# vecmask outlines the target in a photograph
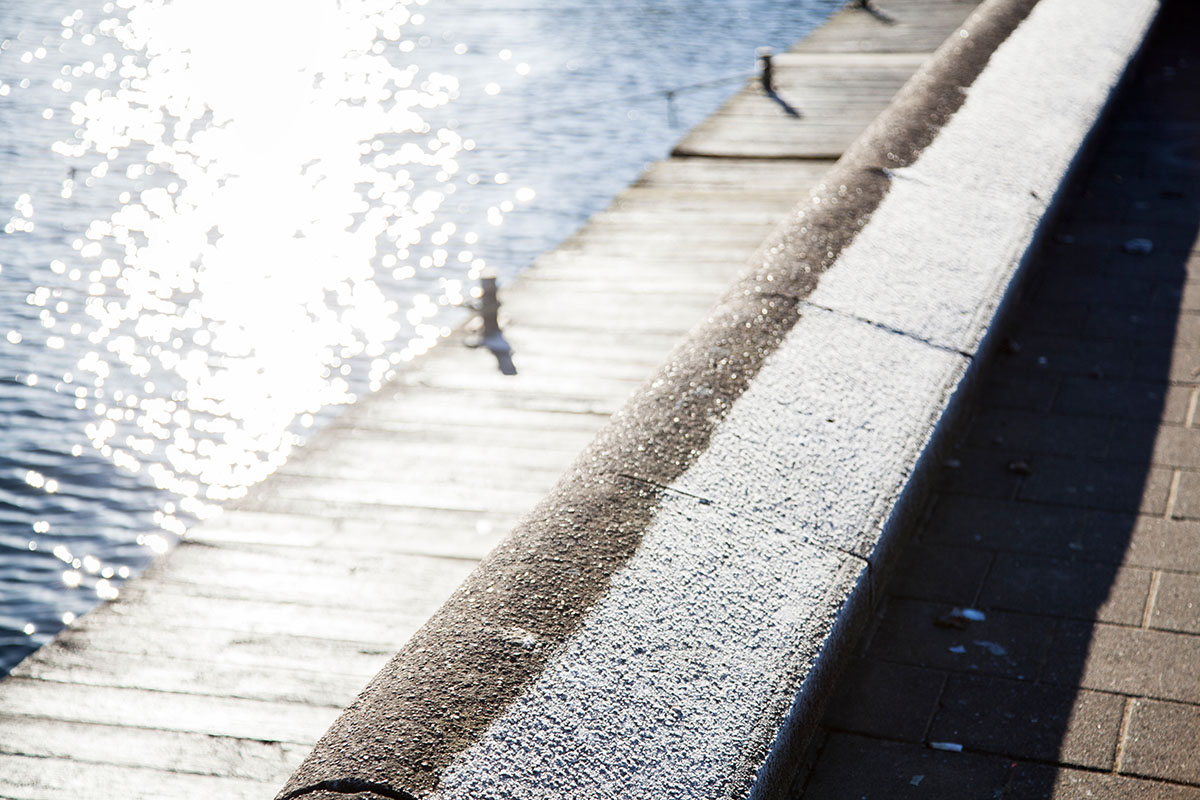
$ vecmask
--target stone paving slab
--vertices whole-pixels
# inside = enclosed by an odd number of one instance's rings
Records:
[[[1040,685],[1031,681],[952,675],[947,682],[928,734],[928,741],[953,742],[973,751],[1043,762],[1054,761],[1085,768],[1108,769],[1113,762],[1123,716],[1124,700],[1116,695],[1098,692],[1077,692],[1075,688]]]
[[[1162,702],[1135,697],[1130,703],[1131,712],[1122,750],[1119,770],[1129,774],[1168,780],[1174,782],[1200,785],[1200,762],[1197,758],[1195,746],[1200,740],[1200,718],[1195,705]]]

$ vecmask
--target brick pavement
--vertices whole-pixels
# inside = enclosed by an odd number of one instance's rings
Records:
[[[974,417],[945,468],[929,512],[899,561],[873,624],[840,683],[796,797],[811,800],[858,798],[1200,798],[1200,318],[1200,47],[1200,3],[1170,2],[1141,64],[1035,266],[1025,300],[1009,325],[1009,339],[989,364]],[[1126,253],[1127,242],[1151,239],[1152,253]],[[954,608],[981,610],[985,619],[955,617]]]

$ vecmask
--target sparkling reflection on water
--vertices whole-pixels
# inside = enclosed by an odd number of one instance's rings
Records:
[[[784,4],[760,0],[612,4],[362,0],[126,0],[105,3],[0,1],[0,208],[9,209],[0,242],[0,423],[7,444],[0,455],[0,672],[101,599],[117,596],[120,581],[221,505],[272,473],[324,414],[381,384],[448,334],[477,274],[487,266],[507,276],[568,233],[681,135],[668,123],[695,124],[741,81],[677,93],[670,118],[663,90],[729,77],[752,68],[754,46],[787,44],[825,17],[837,0]]]

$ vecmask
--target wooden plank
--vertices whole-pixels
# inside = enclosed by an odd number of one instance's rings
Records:
[[[360,674],[366,678],[374,674],[407,639],[411,631],[394,631],[374,642],[366,643],[340,638],[336,630],[312,637],[278,633],[249,633],[222,629],[178,628],[165,627],[150,633],[138,622],[113,615],[93,613],[76,622],[68,633],[30,657],[39,659],[44,652],[48,664],[61,653],[120,653],[132,660],[148,657],[187,660],[201,654],[212,663],[246,666],[266,671],[287,670],[302,672],[316,664],[339,674]],[[11,673],[18,676],[25,667],[23,662]]]
[[[479,481],[481,486],[505,487],[511,482],[499,475],[526,474],[536,483],[541,484],[547,477],[561,473],[563,461],[580,448],[564,448],[549,452],[527,446],[508,448],[501,444],[489,446],[484,443],[466,450],[461,443],[457,445],[456,459],[452,464],[436,457],[456,448],[437,441],[430,442],[431,453],[411,442],[395,451],[396,459],[383,462],[366,460],[378,458],[378,444],[365,437],[354,446],[348,442],[337,450],[339,455],[321,459],[310,458],[281,467],[276,474],[309,479],[396,481],[401,480],[434,480],[446,476]]]
[[[404,573],[397,574],[391,563],[364,562],[360,554],[352,552],[326,551],[322,548],[289,546],[236,548],[214,547],[196,543],[189,536],[173,553],[170,570],[156,564],[142,576],[144,580],[158,584],[165,582],[234,585],[237,581],[229,577],[229,573],[243,570],[258,575],[281,576],[300,581],[332,576],[339,576],[381,580],[390,578],[396,587],[393,591],[419,596],[425,591],[421,584],[430,581],[441,583],[440,572],[447,570],[459,572],[463,559],[450,559],[438,556],[414,556],[404,559]],[[389,602],[380,600],[376,604],[387,607]],[[258,591],[260,587],[253,585],[246,590]]]
[[[541,330],[534,336],[522,326],[520,318],[512,325],[513,335],[510,340],[514,347],[514,360],[519,359],[517,375],[508,377],[507,383],[513,391],[528,394],[531,380],[546,376],[565,377],[574,380],[603,380],[617,382],[639,382],[644,379],[649,368],[658,363],[665,350],[655,351],[652,359],[627,359],[607,357],[603,349],[580,345],[578,349],[551,349],[550,342],[557,337],[557,333]],[[580,301],[587,303],[603,321],[612,318],[608,315],[611,305],[603,301],[602,284],[592,291],[575,291],[556,283],[539,289],[549,297],[565,294],[572,299],[571,306]],[[692,286],[685,302],[695,321],[702,319],[713,304],[713,293],[704,293]],[[420,371],[423,378],[462,372],[448,362],[440,362]],[[671,302],[675,294],[666,291],[656,298],[663,303]],[[579,329],[562,331],[564,336],[579,334]],[[624,294],[627,303],[631,295]]]
[[[712,297],[719,296],[729,285],[728,267],[718,275],[697,274],[647,275],[631,270],[627,275],[617,274],[591,274],[583,276],[523,275],[522,287],[530,291],[539,291],[539,283],[561,284],[559,288],[567,288],[582,292],[602,291],[618,279],[629,295],[646,296],[647,300],[653,300],[655,295],[670,297],[682,292],[691,292]],[[602,357],[620,358],[628,355],[627,363],[640,364],[648,358],[643,349],[627,348],[611,349],[616,352],[598,351]],[[521,348],[526,353],[531,346],[543,351],[543,341],[548,341],[553,337],[542,337]],[[567,336],[578,335],[577,331],[565,332]],[[506,334],[506,338],[515,345],[514,339]]]
[[[842,52],[823,52],[808,50],[800,50],[778,54],[773,57],[773,66],[778,70],[777,75],[782,76],[786,70],[799,67],[822,68],[841,70],[848,68],[862,68],[897,71],[911,76],[928,58],[928,52],[864,52],[860,51]]]
[[[416,405],[382,410],[378,417],[350,419],[342,430],[349,435],[373,436],[383,432],[402,434],[412,443],[435,442],[457,443],[461,446],[477,444],[567,452],[577,452],[600,425],[594,417],[607,417],[607,410],[593,398],[579,398],[577,402],[568,397],[547,397],[522,393],[511,396],[511,405],[489,409],[481,409],[478,414],[446,415],[434,420],[436,408]],[[535,427],[538,415],[554,418],[555,426],[543,429]],[[435,396],[451,390],[419,386],[410,388],[416,391],[426,388]],[[575,419],[579,424],[568,424]]]
[[[592,236],[582,235],[563,243],[561,250],[565,253],[586,253],[590,256],[618,256],[632,260],[647,256],[653,258],[677,258],[694,255],[698,260],[726,265],[739,263],[746,258],[748,241],[713,242],[708,246],[700,248],[685,248],[680,241],[667,238],[638,241],[629,239],[619,241],[607,240]]]
[[[437,508],[419,504],[407,505],[366,503],[347,498],[336,499],[301,496],[289,497],[285,507],[273,502],[262,502],[254,495],[239,503],[238,514],[244,509],[255,512],[264,511],[278,513],[284,511],[300,516],[308,515],[330,519],[352,519],[361,522],[386,525],[399,514],[417,514],[431,517],[449,513],[470,513],[482,518],[499,517],[508,518],[525,516],[532,506],[520,509],[515,512],[505,509],[477,509]],[[392,550],[389,555],[400,557],[413,550],[403,547]],[[431,529],[430,535],[436,535],[436,529]]]
[[[443,511],[431,516],[426,509],[393,509],[385,520],[342,516],[334,517],[242,508],[235,514],[226,515],[189,533],[188,541],[219,547],[223,552],[258,552],[261,547],[274,552],[287,548],[322,551],[335,549],[360,557],[364,553],[438,556],[477,560],[490,551],[520,517],[491,513]]]
[[[711,223],[712,209],[718,205],[725,205],[724,218],[730,234],[760,240],[790,207],[780,209],[774,205],[764,208],[756,208],[749,202],[740,207],[730,203],[729,199],[722,199],[720,203],[709,204],[708,208],[694,208],[680,207],[680,201],[675,201],[675,208],[661,201],[655,204],[643,203],[629,207],[611,208],[593,218],[591,232],[600,235],[610,232],[615,236],[628,236],[643,237],[648,233],[667,233],[678,230],[680,237],[697,247],[705,239],[701,234],[705,226]],[[692,194],[692,203],[696,202],[700,197]]]
[[[197,569],[185,575],[174,575],[168,580],[138,582],[127,594],[127,608],[149,604],[158,596],[169,597],[172,604],[183,606],[201,597],[225,602],[210,603],[219,622],[214,624],[202,617],[183,621],[177,627],[204,625],[221,626],[232,630],[304,635],[323,635],[327,630],[318,630],[313,622],[293,622],[290,629],[263,626],[273,615],[259,613],[252,622],[235,621],[232,625],[217,615],[221,610],[246,608],[250,603],[282,614],[281,605],[301,614],[308,614],[310,607],[318,620],[339,623],[348,618],[366,619],[368,635],[373,637],[381,627],[391,625],[398,629],[409,627],[431,614],[445,599],[444,590],[462,581],[474,568],[474,563],[465,559],[444,559],[445,563],[457,565],[455,570],[437,572],[440,582],[431,585],[429,578],[409,586],[406,575],[375,574],[352,568],[348,577],[339,570],[331,570],[329,574],[306,574],[302,571],[254,572],[243,567],[221,571]],[[343,624],[336,628],[339,640],[375,641],[355,634],[358,629]],[[349,586],[355,586],[354,594],[344,591]],[[405,561],[418,560],[415,555]]]
[[[277,702],[342,707],[352,700],[385,659],[378,659],[375,670],[346,673],[323,670],[275,669],[259,664],[252,667],[221,662],[214,663],[208,658],[185,659],[144,655],[132,660],[126,653],[93,650],[86,653],[53,653],[53,658],[30,659],[21,676],[33,679],[98,687],[109,687],[185,693]],[[4,719],[0,718],[0,739],[7,729]]]
[[[719,227],[697,223],[672,227],[654,224],[653,220],[643,220],[642,224],[632,225],[626,220],[612,224],[600,218],[563,243],[563,249],[588,249],[595,247],[603,252],[613,248],[635,252],[668,252],[674,254],[689,250],[709,252],[714,248],[739,253],[763,240],[773,226],[773,222],[762,222],[752,225],[723,225]]]
[[[607,284],[631,282],[661,278],[695,277],[708,282],[726,283],[746,261],[750,253],[744,252],[685,251],[681,248],[665,254],[643,253],[637,256],[626,253],[605,253],[585,250],[557,251],[550,257],[536,261],[531,268],[514,282],[501,290],[502,314],[506,313],[503,307],[511,290],[521,286],[524,280],[554,281],[566,284],[573,282],[594,282],[600,278],[607,278]],[[623,336],[641,339],[645,334],[634,334],[610,328],[597,331],[598,336]]]
[[[161,570],[125,587],[121,602],[124,606],[152,605],[157,594],[178,596],[174,602],[187,602],[188,598],[207,597],[222,600],[259,603],[264,610],[287,605],[306,615],[308,606],[316,607],[318,616],[328,612],[344,618],[348,612],[377,616],[385,624],[410,622],[414,616],[429,615],[444,599],[444,587],[458,585],[474,567],[473,559],[412,555],[403,559],[404,572],[396,572],[394,563],[365,563],[361,552],[320,552],[298,548],[287,548],[227,551],[223,548],[189,546],[189,556],[169,571]],[[190,627],[203,617],[180,621]],[[311,626],[305,622],[300,631],[306,633]],[[355,592],[346,592],[346,586],[355,586]],[[220,602],[207,605],[220,609]],[[257,624],[266,616],[258,615]]]
[[[246,779],[162,770],[145,769],[105,763],[81,763],[69,758],[45,758],[22,755],[0,754],[0,773],[4,780],[0,787],[0,800],[78,800],[100,796],[115,798],[170,798],[174,800],[258,800],[268,797],[282,785],[277,774]]]
[[[285,703],[108,687],[98,687],[29,679],[11,675],[0,686],[0,706],[10,718],[31,717],[73,722],[156,729],[169,731],[312,745],[340,711],[340,707],[315,706],[301,703]]]
[[[686,260],[680,257],[680,248],[666,253],[643,252],[632,256],[628,254],[610,254],[595,250],[576,249],[559,249],[536,259],[532,267],[540,275],[546,277],[571,277],[585,271],[608,270],[614,274],[614,280],[620,280],[624,270],[635,270],[639,274],[665,274],[686,271],[715,276],[726,274],[731,260],[739,262],[744,260],[744,254],[739,258],[741,251],[727,252],[688,252]],[[518,286],[522,278],[518,278],[511,286]]]
[[[29,756],[40,758],[69,760],[80,765],[104,764],[137,769],[149,769],[173,773],[276,780],[286,779],[289,768],[307,752],[303,746],[287,743],[169,731],[57,720],[38,717],[18,717],[0,711],[0,754]],[[1,770],[0,793],[6,792],[13,781],[12,775]],[[93,792],[78,797],[96,797]],[[145,797],[163,796],[156,793]]]
[[[522,474],[528,472],[537,477],[544,474],[557,475],[562,471],[563,461],[579,450],[576,446],[547,450],[522,441],[508,447],[479,442],[464,454],[464,441],[455,442],[435,439],[427,442],[404,441],[391,451],[392,459],[382,463],[370,460],[378,455],[378,443],[374,436],[365,436],[360,432],[349,432],[340,447],[321,458],[296,459],[278,469],[277,474],[311,477],[327,476],[345,480],[373,476],[386,480],[420,477],[427,464],[443,463],[452,458],[474,466],[476,471],[488,470]]]
[[[705,191],[674,186],[646,186],[634,187],[619,195],[608,211],[626,211],[653,212],[669,219],[677,216],[696,217],[700,219],[712,219],[706,216],[715,210],[726,213],[733,211],[751,211],[755,213],[783,214],[795,204],[797,193],[795,188],[774,192],[764,192],[746,184],[741,190]],[[737,207],[730,207],[735,202],[743,205]]]
[[[796,198],[804,195],[805,191],[826,173],[834,161],[806,161],[766,164],[759,160],[728,158],[715,159],[677,157],[655,162],[648,167],[632,188],[659,187],[692,191],[745,193],[751,186],[755,193]]]
[[[445,485],[397,486],[391,483],[371,481],[351,482],[338,482],[326,480],[307,480],[286,475],[276,475],[257,495],[254,507],[284,507],[293,500],[328,502],[332,504],[367,504],[385,508],[396,507],[423,508],[436,511],[443,509],[468,511],[496,509],[510,513],[522,513],[533,507],[544,493],[536,491],[504,488],[498,489],[465,485]]]
[[[129,602],[111,604],[111,614],[127,623],[147,626],[147,630],[218,630],[238,634],[316,637],[328,636],[338,640],[371,644],[384,639],[393,640],[397,631],[414,632],[449,594],[458,581],[388,611],[324,607],[308,604],[274,603],[258,598],[251,600],[175,593],[164,587],[157,591],[130,589]],[[355,582],[342,583],[343,590],[355,591]],[[426,602],[426,598],[435,598],[434,603]]]
[[[410,387],[392,384],[386,390],[390,395],[379,394],[365,399],[335,424],[347,428],[371,428],[378,424],[387,424],[389,429],[402,430],[405,423],[412,422],[413,433],[423,429],[422,423],[456,428],[487,427],[502,435],[504,429],[519,429],[532,432],[540,431],[556,435],[594,431],[598,421],[590,418],[603,412],[589,409],[585,397],[576,405],[556,398],[552,399],[520,387],[489,393],[479,391],[447,392],[430,388],[416,391]],[[563,337],[583,334],[564,331]],[[476,436],[477,432],[468,432],[468,436]]]
[[[891,19],[890,23],[862,9],[848,7],[838,12],[820,28],[794,46],[792,52],[846,53],[856,55],[864,53],[919,53],[932,52],[962,23],[977,6],[980,0],[874,0],[874,5]]]

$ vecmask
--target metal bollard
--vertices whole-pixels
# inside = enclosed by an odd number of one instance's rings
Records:
[[[484,342],[493,337],[501,335],[498,317],[498,312],[500,305],[498,298],[497,279],[495,275],[485,275],[480,278],[482,294],[478,308],[483,325],[482,338]]]
[[[866,11],[885,24],[895,24],[896,20],[890,15],[875,5],[874,0],[855,0],[850,6]]]
[[[773,53],[770,47],[759,47],[756,52],[761,67],[760,77],[762,88],[768,94],[775,94],[773,82],[773,65],[772,61]]]
[[[496,357],[500,371],[506,375],[516,375],[517,371],[512,359],[512,349],[502,333],[498,318],[498,311],[500,306],[496,275],[488,274],[480,277],[480,283],[482,295],[478,303],[472,306],[478,313],[483,326],[479,339],[467,343],[469,347],[484,347]]]
[[[674,103],[676,92],[673,90],[666,90],[664,93],[666,98],[667,106],[667,117],[669,127],[673,129],[678,127],[678,118],[676,112]]]

